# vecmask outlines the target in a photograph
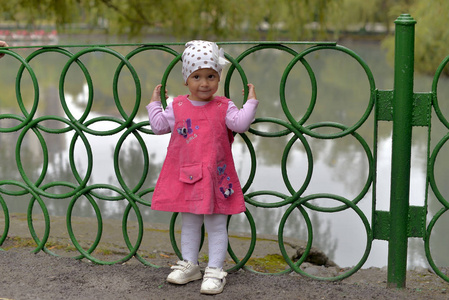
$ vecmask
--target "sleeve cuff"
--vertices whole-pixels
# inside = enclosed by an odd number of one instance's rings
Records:
[[[151,109],[153,106],[160,107],[161,105],[161,101],[157,101],[149,103],[146,107],[147,110]]]

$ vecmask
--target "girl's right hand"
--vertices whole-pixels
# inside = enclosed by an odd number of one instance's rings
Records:
[[[161,90],[162,84],[158,84],[155,88],[153,92],[152,96],[150,100],[150,103],[159,101],[160,103],[161,99]],[[168,98],[167,91],[166,89],[165,91],[165,95],[166,99]]]

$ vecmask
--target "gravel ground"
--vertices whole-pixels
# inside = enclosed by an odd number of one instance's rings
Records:
[[[222,294],[212,296],[200,295],[201,280],[182,286],[170,284],[164,280],[170,271],[170,265],[176,262],[177,258],[172,249],[166,225],[145,224],[145,235],[138,253],[148,261],[161,268],[146,266],[134,258],[122,264],[98,265],[86,259],[78,260],[70,258],[77,255],[67,236],[64,217],[52,217],[51,234],[47,247],[59,257],[40,252],[36,254],[30,252],[37,246],[30,237],[28,226],[24,215],[16,214],[11,216],[12,224],[9,236],[1,247],[7,251],[0,251],[0,299],[78,299],[96,299],[205,299],[209,298],[226,299],[333,299],[449,299],[449,284],[425,268],[407,272],[407,289],[395,289],[387,288],[387,276],[386,269],[372,268],[360,270],[348,278],[338,282],[321,281],[313,280],[295,273],[280,275],[265,275],[243,270],[228,274],[225,288]],[[104,244],[100,244],[94,258],[111,263],[120,259],[128,253],[125,245],[116,243],[123,240],[120,221],[108,221],[104,220]],[[257,246],[252,256],[264,259],[280,252],[276,236],[258,236]],[[77,234],[83,243],[92,243],[92,236],[95,237],[96,221],[88,218],[73,218],[73,223],[78,225]],[[327,277],[335,276],[345,271],[335,266],[325,267],[303,263],[302,266],[308,274]],[[235,253],[240,257],[247,251],[249,238],[230,233],[230,242]],[[272,260],[263,265],[252,264],[254,269],[267,273],[265,267],[279,267],[280,263]],[[300,241],[285,239],[289,254],[295,252]],[[34,220],[35,229],[43,229],[43,222]],[[224,269],[230,269],[234,264],[230,258]],[[203,269],[207,264],[200,260]],[[201,253],[207,253],[207,248]]]
[[[201,280],[181,286],[166,283],[165,279],[170,271],[169,267],[156,268],[143,265],[134,258],[124,264],[98,265],[85,260],[77,260],[66,257],[55,257],[41,252],[34,254],[30,252],[30,248],[22,247],[0,252],[0,299],[167,299],[204,299],[213,297],[217,299],[408,299],[449,299],[449,284],[427,270],[407,272],[407,289],[390,289],[386,287],[386,270],[377,268],[363,269],[349,278],[339,282],[316,281],[301,276],[295,273],[282,275],[261,275],[242,270],[227,275],[228,282],[223,293],[215,296],[200,295]],[[166,260],[160,259],[159,265],[167,264]]]

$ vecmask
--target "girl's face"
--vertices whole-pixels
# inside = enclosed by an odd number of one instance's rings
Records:
[[[190,93],[189,99],[195,101],[211,101],[218,89],[220,79],[218,73],[214,69],[208,68],[200,69],[192,73],[188,78],[186,84],[188,86]]]

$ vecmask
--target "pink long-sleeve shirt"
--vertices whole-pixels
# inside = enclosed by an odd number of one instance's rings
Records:
[[[226,116],[226,126],[231,130],[235,132],[242,133],[247,131],[254,120],[259,101],[255,99],[250,99],[244,104],[242,109],[240,109],[231,101],[229,101]],[[161,102],[157,101],[151,103],[146,106],[152,130],[157,135],[168,133],[174,130],[175,118],[172,103],[168,104],[165,110],[162,109]],[[195,106],[199,106],[207,104],[209,102],[188,100]]]

